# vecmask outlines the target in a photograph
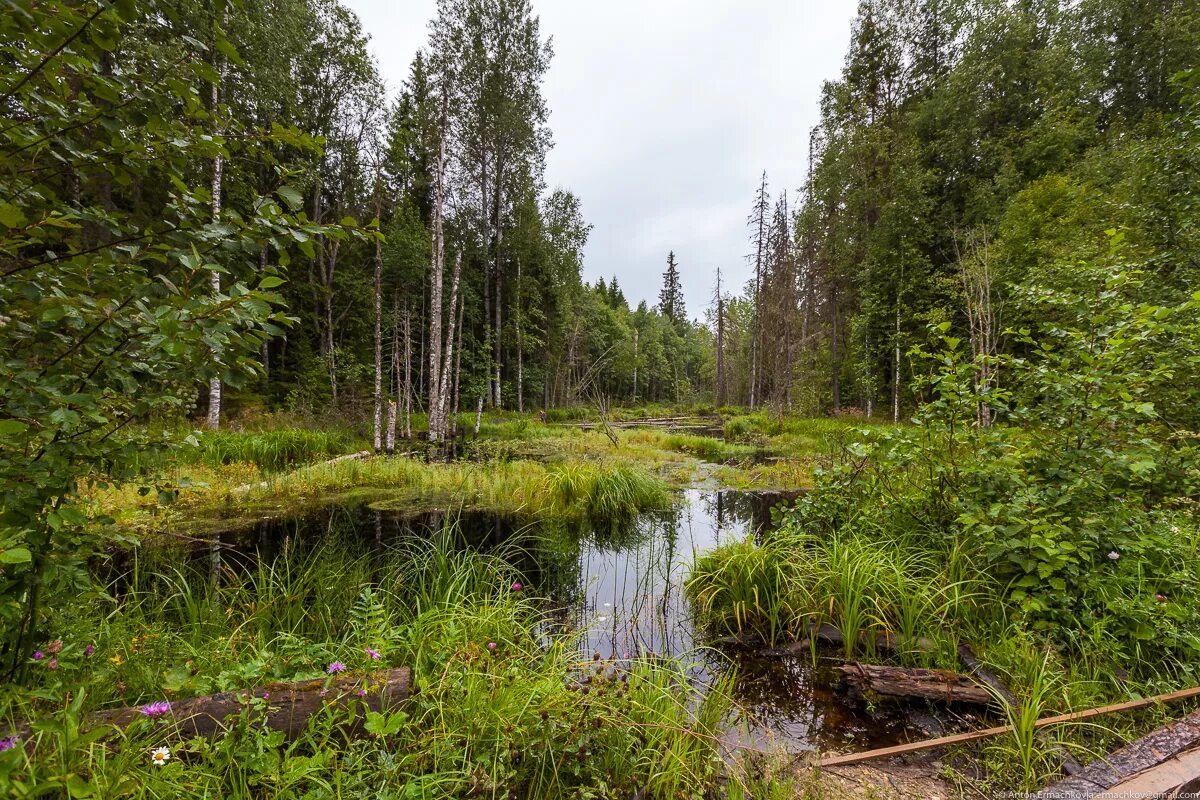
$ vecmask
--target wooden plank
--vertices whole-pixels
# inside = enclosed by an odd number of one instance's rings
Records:
[[[1045,800],[1089,800],[1133,777],[1154,769],[1177,755],[1200,747],[1200,711],[1196,711],[1181,719],[1160,727],[1103,758],[1089,764],[1081,774],[1052,784],[1036,796]]]
[[[1200,776],[1200,748],[1172,756],[1172,758],[1135,775],[1094,796],[1099,800],[1117,800],[1117,798],[1152,797],[1175,790]]]
[[[824,767],[856,763],[868,760],[920,751],[933,748],[970,742],[1010,732],[1012,725],[1005,725],[981,730],[861,752],[827,757],[820,760],[817,766]],[[1152,706],[1200,696],[1200,686],[1171,693],[1075,712],[1039,719],[1033,726],[1038,728],[1088,719],[1105,714],[1142,709]]]

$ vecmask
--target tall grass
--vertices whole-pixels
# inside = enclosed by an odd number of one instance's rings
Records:
[[[309,551],[285,549],[271,565],[246,565],[222,556],[217,563],[171,557],[141,559],[111,589],[116,606],[94,597],[51,622],[64,643],[59,669],[38,671],[42,685],[20,695],[4,693],[0,718],[44,718],[25,746],[0,754],[0,789],[18,786],[27,796],[66,794],[67,777],[103,796],[238,798],[321,796],[528,797],[610,796],[614,787],[626,787],[648,798],[711,797],[719,786],[721,740],[733,710],[726,681],[703,690],[690,681],[684,664],[649,658],[579,661],[577,642],[570,638],[545,639],[544,598],[512,587],[521,577],[504,558],[464,550],[452,525],[430,539],[412,539],[384,551],[369,543],[332,539]],[[333,715],[315,715],[301,740],[287,745],[257,723],[269,702],[255,700],[227,734],[213,741],[175,739],[147,719],[120,733],[119,746],[99,746],[79,734],[79,722],[90,707],[161,700],[165,687],[179,696],[259,685],[268,679],[313,679],[335,660],[348,664],[351,674],[382,666],[410,665],[417,690],[400,712],[374,721],[389,733],[348,742]],[[165,744],[173,753],[166,766],[152,766],[149,751]],[[82,642],[95,643],[95,654],[82,654]],[[374,662],[366,648],[382,655]]]
[[[981,580],[949,582],[936,555],[907,544],[856,532],[844,531],[822,538],[787,526],[770,534],[760,545],[751,540],[724,545],[698,559],[686,581],[686,594],[699,618],[717,633],[755,634],[771,642],[802,636],[808,622],[832,624],[843,633],[843,656],[853,658],[863,646],[873,649],[876,633],[888,633],[905,658],[924,658],[926,649],[918,646],[920,639],[944,640],[947,629],[961,623],[984,590]]]
[[[198,447],[182,449],[181,458],[186,463],[197,463],[214,466],[239,462],[254,463],[265,471],[278,472],[306,463],[348,452],[356,443],[352,437],[343,432],[318,431],[299,429],[280,429],[253,433],[234,431],[208,431],[200,434]]]

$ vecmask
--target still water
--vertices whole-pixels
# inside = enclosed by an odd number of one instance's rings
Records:
[[[909,731],[906,719],[899,711],[867,713],[834,690],[830,660],[805,656],[767,657],[744,651],[722,651],[708,646],[694,626],[681,588],[696,557],[726,542],[772,535],[772,507],[791,499],[782,494],[692,489],[681,491],[671,511],[642,514],[624,523],[601,528],[544,523],[480,512],[426,512],[416,515],[358,507],[333,506],[306,517],[265,521],[239,532],[221,535],[218,546],[198,548],[190,555],[194,560],[214,559],[213,577],[227,569],[249,569],[262,562],[296,557],[332,536],[348,536],[384,547],[408,537],[428,537],[451,521],[456,522],[464,545],[487,552],[521,533],[545,544],[523,550],[517,565],[535,590],[551,598],[548,610],[556,628],[579,633],[581,656],[621,657],[626,653],[679,657],[699,683],[734,670],[736,696],[746,713],[751,741],[756,745],[780,745],[792,751],[821,748],[862,749],[904,741]]]

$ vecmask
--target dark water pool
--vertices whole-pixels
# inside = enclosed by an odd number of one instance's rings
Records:
[[[518,534],[535,533],[544,545],[523,550],[516,565],[536,588],[551,597],[552,619],[565,629],[579,631],[582,656],[619,657],[628,652],[681,658],[699,681],[735,670],[735,692],[749,719],[750,738],[755,745],[776,744],[793,751],[819,748],[858,749],[894,744],[912,735],[906,715],[898,710],[868,713],[834,691],[830,661],[803,656],[765,657],[745,652],[724,652],[708,647],[693,626],[681,587],[695,558],[723,543],[771,535],[771,508],[795,495],[685,489],[670,512],[646,513],[619,525],[548,528],[528,520],[472,511],[408,514],[361,507],[333,506],[306,517],[265,521],[190,550],[183,557],[211,568],[215,580],[226,569],[249,569],[262,562],[295,557],[333,537],[350,536],[359,544],[375,542],[381,549],[406,537],[428,537],[454,519],[464,545],[486,551],[504,544]]]

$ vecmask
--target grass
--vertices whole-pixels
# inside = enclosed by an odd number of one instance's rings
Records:
[[[950,581],[934,555],[910,544],[904,545],[861,534],[841,534],[822,539],[786,525],[767,535],[761,544],[750,539],[725,545],[697,559],[684,589],[702,623],[716,634],[753,635],[773,644],[805,637],[809,625],[829,623],[843,633],[843,656],[848,659],[871,653],[877,633],[890,634],[897,643],[902,660],[928,660],[932,654],[918,643],[923,639],[933,642],[938,652],[952,653],[956,642],[947,639],[947,631],[972,620],[977,603],[988,597],[988,587],[980,577],[969,585]]]
[[[452,528],[431,540],[412,540],[383,552],[334,536],[310,551],[286,551],[270,565],[244,568],[225,562],[213,577],[209,564],[163,551],[137,560],[104,594],[94,594],[56,616],[46,637],[62,639],[55,670],[35,669],[36,686],[0,692],[0,719],[43,719],[23,746],[0,753],[0,790],[20,791],[21,796],[80,794],[85,784],[98,797],[230,798],[364,796],[543,798],[610,795],[615,787],[638,787],[651,798],[711,796],[723,773],[720,742],[733,714],[727,682],[701,689],[688,679],[686,665],[647,657],[581,661],[574,638],[544,638],[543,598],[532,591],[513,592],[512,581],[522,579],[502,553],[484,556],[458,547]],[[301,740],[287,744],[258,724],[267,704],[256,700],[226,735],[214,740],[177,740],[148,720],[138,721],[104,746],[80,731],[79,721],[92,709],[261,685],[267,681],[317,678],[336,659],[355,673],[382,666],[411,666],[417,691],[400,712],[374,721],[381,734],[353,741],[342,737],[334,715],[316,716]],[[150,765],[150,750],[168,746],[173,756],[163,768]],[[383,654],[379,663],[368,658],[367,647]]]
[[[197,463],[212,467],[239,462],[253,463],[266,472],[278,472],[318,460],[350,452],[367,444],[341,431],[318,431],[298,429],[280,429],[253,433],[233,431],[206,431],[198,437],[199,446],[192,448],[184,448],[180,453],[182,463]]]

